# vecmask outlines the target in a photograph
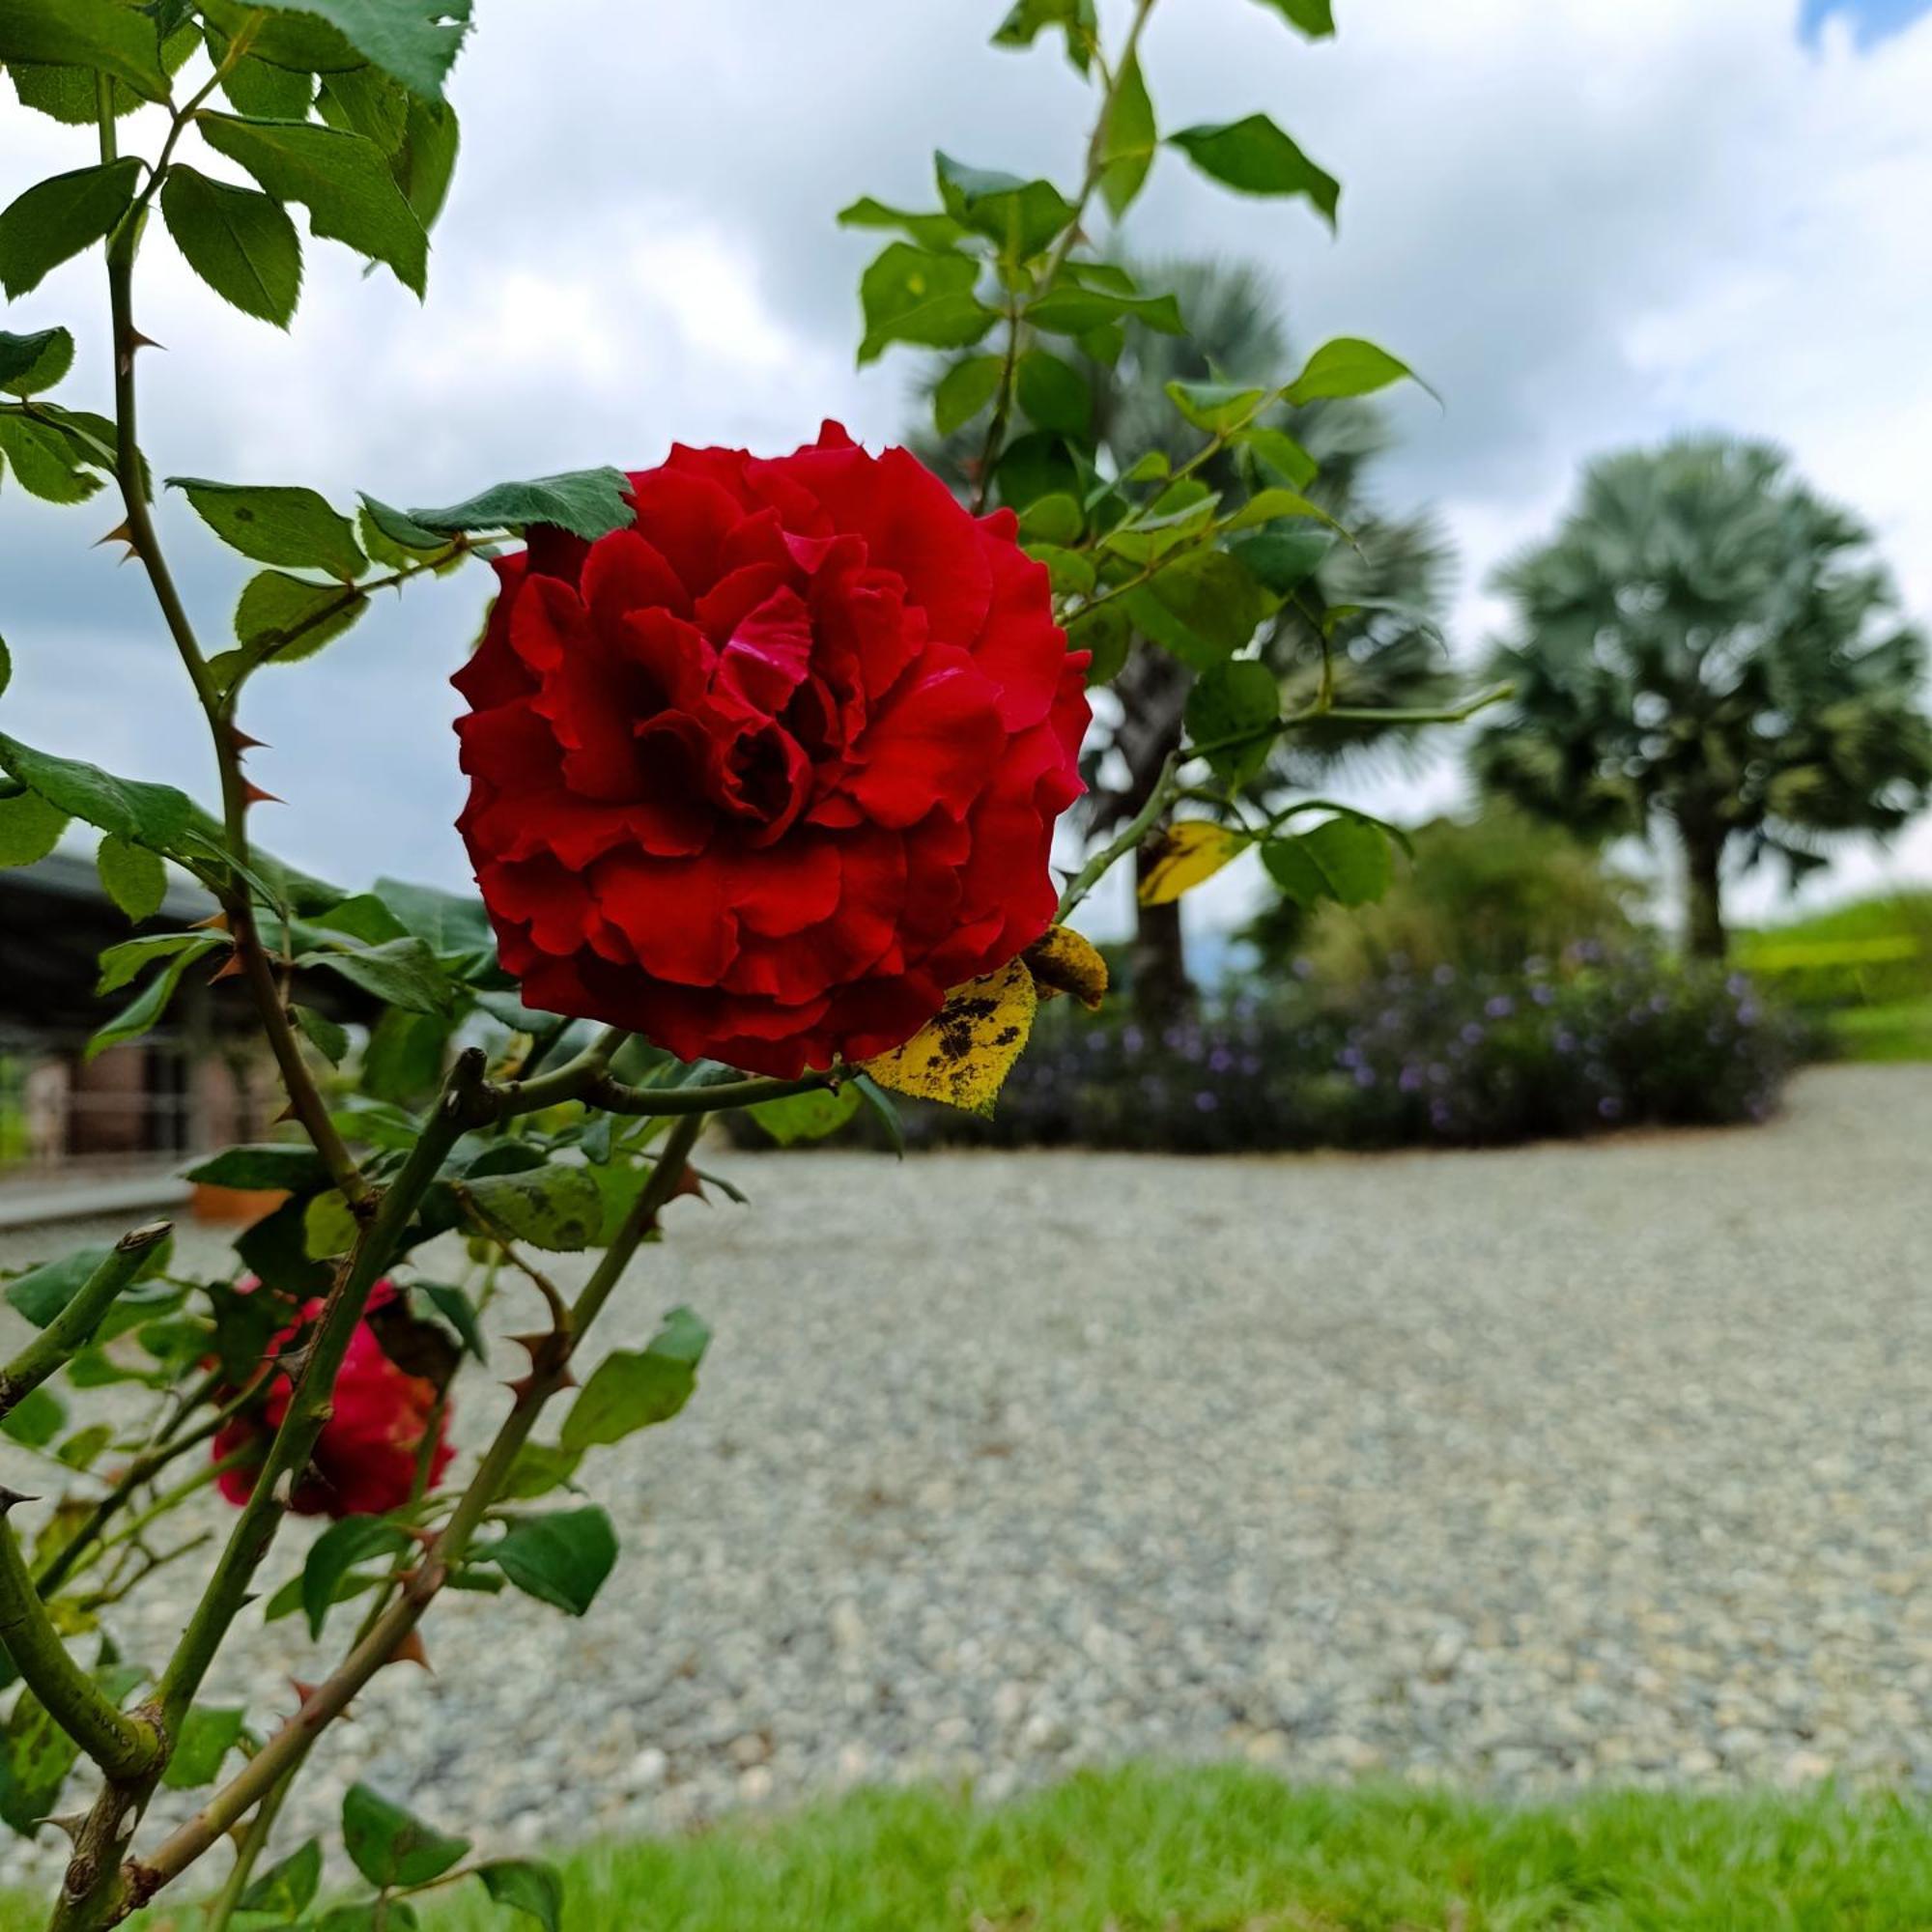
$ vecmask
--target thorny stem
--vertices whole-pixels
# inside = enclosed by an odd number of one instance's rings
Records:
[[[0,1418],[5,1416],[31,1392],[58,1371],[87,1342],[116,1298],[132,1281],[156,1245],[172,1232],[169,1222],[155,1222],[125,1235],[77,1292],[43,1329],[0,1372]]]
[[[817,1090],[838,1083],[838,1072],[810,1073],[796,1080],[748,1079],[685,1087],[633,1088],[620,1083],[587,1055],[549,1074],[530,1080],[500,1083],[484,1090],[477,1125],[573,1101],[614,1114],[637,1117],[686,1117],[745,1107]]]
[[[112,1778],[136,1777],[159,1763],[163,1748],[162,1733],[153,1713],[133,1716],[121,1712],[89,1674],[74,1661],[38,1596],[8,1515],[14,1505],[30,1498],[0,1491],[0,1641],[21,1678],[69,1737]]]
[[[295,1716],[194,1818],[162,1842],[152,1858],[129,1868],[128,1895],[136,1900],[150,1896],[198,1859],[253,1806],[268,1797],[306,1754],[316,1735],[345,1710],[363,1687],[390,1660],[461,1561],[549,1400],[567,1383],[571,1353],[609,1299],[638,1247],[656,1226],[658,1215],[680,1184],[704,1117],[696,1113],[680,1119],[668,1137],[660,1162],[618,1234],[570,1308],[571,1333],[550,1350],[538,1349],[530,1375],[446,1524],[396,1599],[369,1627],[329,1679],[310,1692]]]
[[[234,728],[162,551],[151,513],[139,448],[135,359],[143,341],[132,320],[132,275],[148,204],[161,175],[157,167],[143,193],[107,241],[107,263],[113,339],[115,408],[115,472],[125,512],[125,538],[140,562],[195,693],[212,737],[221,790],[224,834],[230,856],[245,867],[249,852],[246,823],[249,794]],[[332,1180],[354,1207],[366,1202],[370,1188],[327,1115],[257,933],[249,892],[239,876],[231,875],[220,895],[242,967],[290,1098],[292,1107],[329,1171]],[[109,84],[103,76],[99,86],[100,151],[103,162],[115,158],[117,143]]]

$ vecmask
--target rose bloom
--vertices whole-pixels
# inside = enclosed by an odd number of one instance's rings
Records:
[[[951,988],[1000,969],[1046,930],[1057,900],[1048,862],[1055,820],[1082,791],[1075,759],[1089,718],[1082,670],[1052,617],[1047,571],[1023,554],[1009,511],[976,520],[904,449],[872,457],[829,423],[817,444],[775,460],[676,446],[664,467],[629,477],[636,523],[588,545],[555,530],[533,530],[526,551],[497,561],[502,586],[476,655],[453,680],[472,709],[457,725],[471,796],[459,822],[508,968],[531,1007],[634,1029],[686,1060],[707,1057],[781,1078],[896,1047],[935,1014]]]
[[[422,1444],[437,1404],[433,1384],[399,1368],[384,1350],[365,1315],[352,1338],[332,1392],[332,1412],[321,1431],[309,1465],[293,1487],[290,1505],[297,1514],[331,1516],[381,1515],[407,1503],[412,1497]],[[213,1440],[213,1457],[216,1463],[252,1446],[259,1453],[217,1478],[222,1494],[238,1507],[249,1499],[262,1455],[286,1415],[293,1388],[290,1377],[278,1373],[268,1385],[261,1401],[224,1425]],[[448,1406],[445,1403],[429,1469],[429,1488],[440,1480],[454,1453],[447,1439]],[[273,1337],[269,1353],[277,1353],[320,1314],[324,1302],[317,1297],[302,1304],[296,1322]],[[396,1290],[387,1280],[377,1283],[367,1305],[372,1312],[395,1300]]]

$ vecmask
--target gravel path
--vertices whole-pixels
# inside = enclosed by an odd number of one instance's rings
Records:
[[[643,1338],[667,1305],[689,1300],[717,1331],[697,1400],[676,1424],[602,1452],[587,1480],[626,1538],[621,1567],[582,1624],[523,1600],[445,1599],[429,1631],[435,1673],[386,1672],[303,1786],[295,1829],[325,1829],[346,1781],[361,1776],[502,1845],[677,1825],[735,1803],[783,1801],[846,1781],[973,1775],[986,1791],[1125,1754],[1241,1754],[1306,1776],[1386,1773],[1502,1783],[1804,1781],[1832,1773],[1932,1786],[1932,1290],[1926,1278],[1932,1069],[1817,1070],[1770,1128],[1480,1154],[1172,1161],[1119,1156],[719,1157],[754,1196],[752,1210],[681,1205],[612,1314],[611,1340]],[[219,1687],[286,1709],[291,1623],[255,1634]],[[179,1624],[183,1600],[163,1590],[125,1637],[151,1661]],[[478,1388],[460,1421],[473,1447],[505,1399]]]

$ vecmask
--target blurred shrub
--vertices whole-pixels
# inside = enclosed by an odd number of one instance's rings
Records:
[[[1635,881],[1606,867],[1599,850],[1556,827],[1535,821],[1506,807],[1494,807],[1475,821],[1435,820],[1412,834],[1414,852],[1379,903],[1352,909],[1328,904],[1313,915],[1298,914],[1291,901],[1262,917],[1245,936],[1269,965],[1305,961],[1319,980],[1347,987],[1406,969],[1427,972],[1443,965],[1467,973],[1511,973],[1532,957],[1555,958],[1567,949],[1593,943],[1615,951],[1632,945],[1637,929],[1633,908],[1641,892]]]
[[[1733,947],[1734,960],[1797,1006],[1823,1010],[1856,1007],[1879,1007],[1932,998],[1932,891],[1873,895],[1779,926],[1737,934]]]
[[[1312,980],[1264,997],[1234,1000],[1217,1012],[1152,1037],[1131,1022],[1047,1009],[990,1122],[930,1109],[907,1117],[911,1144],[1051,1145],[1198,1152],[1293,1149],[1491,1145],[1639,1125],[1707,1125],[1766,1119],[1802,1044],[1796,1023],[1764,1002],[1747,978],[1709,966],[1679,966],[1640,952],[1610,956],[1589,942],[1554,961],[1505,974],[1466,974],[1452,966],[1383,974],[1348,991],[1325,990]]]

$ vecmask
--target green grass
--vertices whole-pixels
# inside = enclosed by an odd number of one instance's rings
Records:
[[[1860,1008],[1850,1008],[1829,1014],[1824,1024],[1840,1057],[1854,1062],[1886,1063],[1932,1061],[1932,997]]]
[[[1587,1932],[1877,1932],[1932,1925],[1932,1812],[1889,1797],[1700,1797],[1629,1792],[1522,1807],[1392,1787],[1342,1790],[1292,1788],[1262,1773],[1227,1768],[1094,1774],[1001,1807],[982,1808],[936,1792],[866,1793],[773,1822],[744,1822],[694,1838],[611,1847],[569,1857],[566,1932],[1339,1932],[1339,1927],[1412,1932],[1528,1932],[1530,1928],[1587,1928]],[[468,1887],[424,1921],[438,1932],[498,1932],[531,1923],[497,1916]],[[29,1932],[41,1919],[7,1918],[4,1932]]]

